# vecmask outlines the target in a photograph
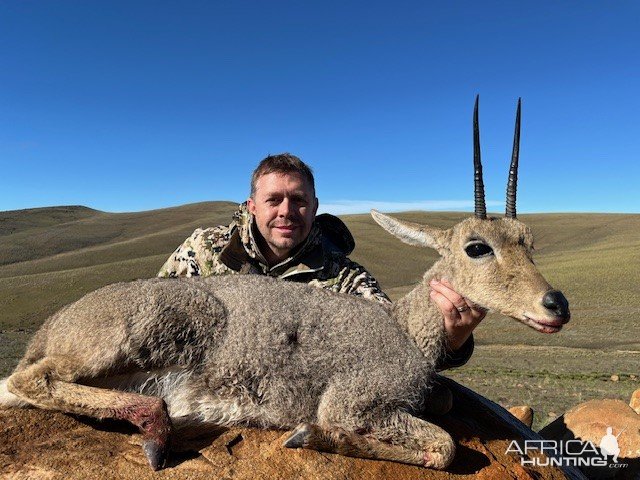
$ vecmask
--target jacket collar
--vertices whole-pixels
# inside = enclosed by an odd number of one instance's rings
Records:
[[[300,247],[295,250],[292,256],[276,265],[269,267],[258,247],[254,235],[254,217],[249,213],[245,202],[234,215],[234,222],[231,226],[232,233],[229,243],[221,250],[220,259],[230,269],[240,273],[259,273],[283,278],[306,273],[316,272],[322,270],[327,260],[324,245],[323,236],[317,220],[315,221],[307,238]]]

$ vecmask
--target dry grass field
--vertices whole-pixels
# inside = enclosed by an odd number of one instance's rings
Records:
[[[586,399],[607,397],[627,399],[632,391],[640,387],[640,297],[638,290],[640,255],[640,215],[612,214],[537,214],[518,217],[532,228],[536,237],[536,263],[549,281],[564,292],[571,304],[573,319],[558,335],[542,335],[510,319],[489,315],[476,331],[476,351],[468,365],[446,374],[505,406],[528,404],[536,410],[536,427],[541,427],[568,408]],[[113,214],[80,207],[58,207],[0,212],[0,376],[6,375],[17,362],[29,338],[48,315],[87,292],[110,283],[154,276],[169,255],[195,228],[227,223],[236,205],[229,202],[208,202],[146,212]],[[377,226],[368,215],[350,215],[343,218],[356,238],[357,248],[351,257],[369,268],[394,300],[411,288],[437,257],[434,251],[404,245]],[[404,219],[448,228],[469,214],[445,212],[411,212],[396,215]]]

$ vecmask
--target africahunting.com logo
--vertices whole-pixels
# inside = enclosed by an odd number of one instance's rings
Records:
[[[577,439],[569,440],[526,440],[522,442],[512,441],[505,453],[519,454],[522,466],[560,466],[591,467],[626,468],[629,464],[617,462],[620,451],[618,443],[618,438],[625,430],[620,431],[617,435],[613,435],[613,427],[607,427],[606,433],[600,441],[598,448],[590,441],[585,442]],[[535,451],[544,453],[544,457],[529,455]]]

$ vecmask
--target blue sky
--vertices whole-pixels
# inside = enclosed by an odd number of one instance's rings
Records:
[[[487,199],[490,211],[502,211],[517,97],[524,99],[518,208],[520,212],[581,211],[608,212],[640,212],[640,63],[638,59],[640,5],[636,2],[389,2],[361,1],[285,2],[31,1],[0,2],[0,210],[56,205],[80,204],[107,211],[135,211],[209,200],[242,200],[247,196],[249,174],[264,155],[290,150],[314,167],[320,203],[331,212],[364,211],[372,204],[384,210],[425,209],[472,210],[472,150],[471,119],[474,95],[480,93],[480,121]]]

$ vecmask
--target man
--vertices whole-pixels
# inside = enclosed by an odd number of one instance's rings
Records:
[[[284,153],[279,155],[269,156],[262,160],[252,175],[250,197],[234,215],[234,220],[230,225],[196,230],[169,258],[157,275],[161,277],[231,274],[258,274],[274,276],[290,281],[304,282],[320,288],[363,297],[390,306],[391,302],[372,275],[365,268],[347,258],[355,246],[354,238],[341,220],[329,214],[316,215],[318,207],[312,170],[296,156]],[[447,338],[447,351],[437,366],[442,369],[464,365],[473,352],[473,330],[484,316],[484,312],[475,310],[443,280],[431,284],[431,297],[442,311]]]

